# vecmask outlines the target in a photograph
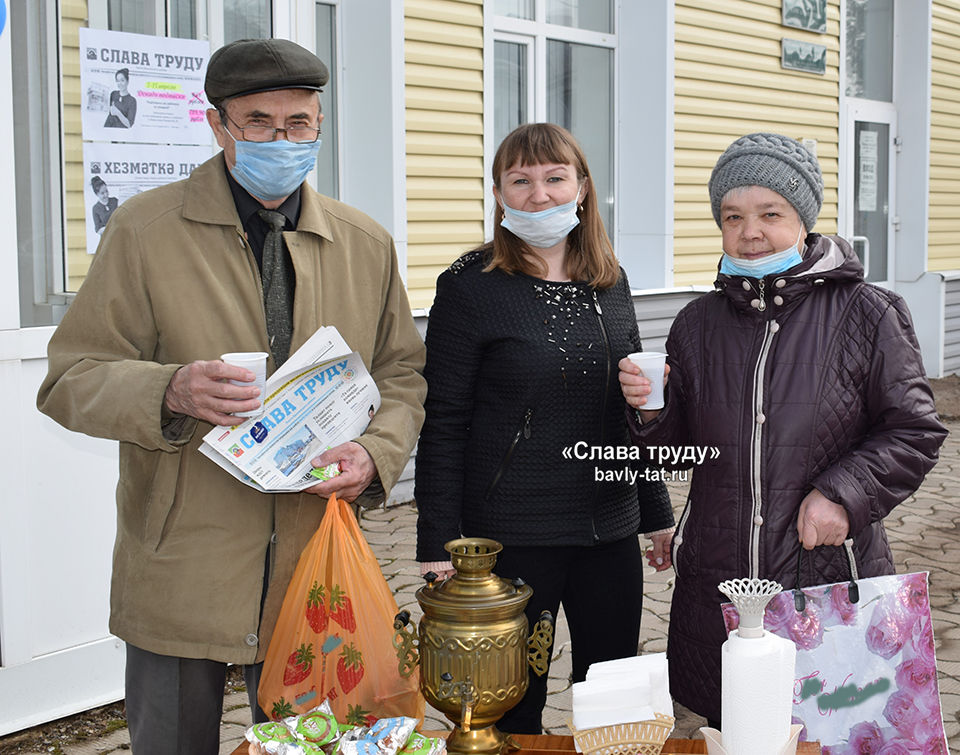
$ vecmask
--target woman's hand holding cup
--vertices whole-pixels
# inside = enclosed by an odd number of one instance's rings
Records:
[[[623,358],[618,364],[621,390],[627,403],[633,408],[641,411],[643,421],[650,421],[658,415],[664,404],[664,394],[663,389],[666,385],[670,368],[665,363],[665,354],[650,352],[639,352]],[[651,375],[655,381],[661,374],[662,369],[662,383],[658,387],[647,375]]]

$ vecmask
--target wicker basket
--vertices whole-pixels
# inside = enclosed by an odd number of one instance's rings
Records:
[[[579,750],[586,755],[659,755],[674,725],[675,718],[656,712],[655,719],[588,729],[579,731],[574,728],[572,721],[568,722],[568,727],[571,731]]]

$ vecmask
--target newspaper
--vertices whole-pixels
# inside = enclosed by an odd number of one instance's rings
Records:
[[[328,449],[354,439],[363,433],[381,401],[379,391],[359,355],[351,351],[335,327],[322,327],[266,381],[264,413],[231,427],[216,427],[204,436],[200,451],[236,478],[262,492],[294,492],[313,486],[337,473],[335,469],[315,469],[310,461]]]

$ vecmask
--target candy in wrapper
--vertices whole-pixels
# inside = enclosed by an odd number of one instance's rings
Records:
[[[329,755],[339,755],[342,741],[348,732],[352,732],[359,728],[355,724],[338,723],[339,737],[335,742],[325,748],[328,754]]]
[[[414,731],[410,736],[405,745],[398,751],[398,755],[443,755],[446,751],[446,740],[442,738],[428,738],[418,732]]]
[[[326,481],[340,474],[341,472],[338,462],[321,467],[316,467],[310,470],[311,475],[322,481]]]
[[[299,738],[314,745],[321,746],[328,744],[339,737],[339,731],[337,722],[333,715],[326,713],[319,709],[315,709],[299,717],[293,727],[294,734]]]
[[[246,739],[257,746],[260,752],[270,755],[325,755],[326,751],[323,746],[334,742],[339,735],[338,726],[329,704],[326,700],[317,707],[300,716],[291,716],[279,721],[256,724],[246,730]]]
[[[339,742],[338,753],[342,755],[395,755],[408,740],[417,723],[417,719],[406,717],[380,719],[369,727],[359,727],[343,734]]]
[[[291,732],[296,731],[298,724],[303,718],[316,713],[322,714],[333,719],[334,717],[329,701],[325,700],[315,707],[300,715],[292,715],[283,719],[283,723]]]
[[[348,746],[352,755],[356,755],[356,743],[368,732],[368,727],[357,726],[350,729],[342,728],[340,739],[338,740],[335,752],[336,755],[346,755]]]
[[[299,742],[296,736],[283,722],[267,722],[253,725],[247,729],[245,734],[247,741],[258,745],[260,749],[272,755],[278,755],[280,748],[290,744],[297,746]]]

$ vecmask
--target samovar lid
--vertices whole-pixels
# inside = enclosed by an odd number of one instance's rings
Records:
[[[462,538],[446,543],[445,548],[450,555],[456,574],[451,578],[439,583],[431,581],[416,592],[417,600],[425,610],[455,608],[459,610],[497,608],[521,612],[532,595],[532,589],[519,578],[511,582],[492,573],[498,555],[502,550],[502,545],[494,540],[485,538]]]

